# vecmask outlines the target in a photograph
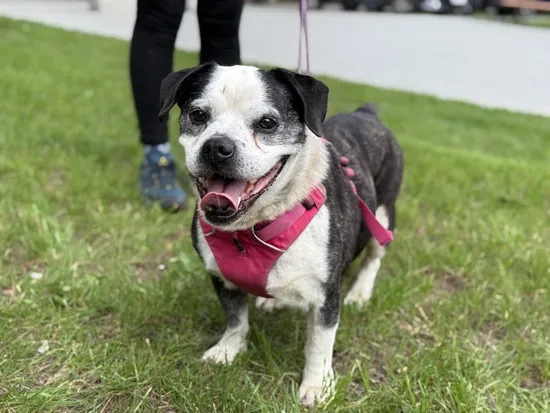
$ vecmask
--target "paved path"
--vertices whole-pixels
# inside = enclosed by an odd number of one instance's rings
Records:
[[[550,115],[550,30],[482,21],[470,18],[424,15],[404,15],[357,13],[346,13],[334,10],[310,12],[309,17],[312,67],[315,74],[326,74],[383,87],[432,94],[442,98],[466,101],[490,107],[501,107],[519,111]],[[131,34],[134,16],[131,0],[121,0],[98,13],[89,11],[86,2],[62,0],[0,0],[0,15],[36,21],[65,28],[128,39]],[[244,10],[241,32],[243,58],[247,61],[295,68],[297,56],[298,16],[297,8],[248,6]],[[199,45],[196,17],[192,11],[185,15],[177,46],[189,50],[197,50]]]

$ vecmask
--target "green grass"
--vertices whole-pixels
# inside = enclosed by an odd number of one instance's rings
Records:
[[[518,16],[510,15],[490,16],[484,12],[475,13],[476,18],[485,19],[502,22],[543,28],[550,28],[550,14],[544,13],[539,12],[538,14],[531,16]]]
[[[190,212],[171,214],[143,207],[137,184],[140,151],[127,74],[128,46],[125,42],[62,31],[29,23],[0,19],[0,313],[0,412],[298,412],[296,396],[302,366],[305,322],[303,315],[289,311],[266,315],[251,310],[250,350],[228,368],[201,364],[198,359],[223,331],[223,315],[209,281],[191,247],[189,232]],[[372,301],[363,311],[344,307],[335,347],[335,369],[340,378],[336,400],[327,410],[335,412],[550,412],[550,293],[549,289],[550,201],[550,119],[476,107],[471,105],[326,79],[331,89],[330,113],[352,110],[367,100],[378,104],[381,116],[400,140],[405,152],[406,174],[399,206],[397,238],[383,264]],[[178,68],[195,64],[197,56],[179,52],[175,55]],[[50,349],[43,354],[36,353],[45,339]],[[45,274],[40,280],[30,278],[32,270]],[[176,147],[177,158],[183,163],[182,150]]]
[[[550,28],[550,16],[547,14],[543,14],[539,15],[523,17],[520,17],[519,22],[520,24],[524,24],[529,26],[545,28]]]

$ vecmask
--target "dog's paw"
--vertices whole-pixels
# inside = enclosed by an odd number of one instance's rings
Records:
[[[213,362],[219,364],[228,364],[232,362],[239,353],[247,350],[246,340],[244,338],[236,337],[232,337],[227,339],[222,340],[205,352],[200,360],[207,362]]]
[[[284,302],[278,299],[270,298],[258,297],[255,302],[256,308],[263,310],[267,312],[272,312],[275,310],[283,309],[284,308],[297,310],[305,312],[308,312],[310,306],[305,302]]]
[[[322,375],[312,375],[303,379],[299,389],[299,395],[300,403],[304,406],[310,407],[316,405],[324,405],[330,402],[334,396],[335,392],[335,379],[332,370]]]
[[[256,308],[261,309],[267,312],[273,312],[273,310],[280,308],[280,306],[277,300],[273,298],[258,297],[256,300],[255,304]]]
[[[372,290],[367,290],[359,288],[352,288],[345,297],[344,302],[345,305],[355,305],[359,308],[363,307],[370,299],[372,294]]]

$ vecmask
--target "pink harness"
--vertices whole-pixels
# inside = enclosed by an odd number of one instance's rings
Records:
[[[199,217],[201,227],[223,277],[244,291],[256,296],[271,297],[266,291],[267,279],[270,270],[281,255],[286,251],[305,229],[322,206],[326,200],[326,189],[322,184],[315,188],[307,199],[273,221],[265,225],[245,230],[233,232],[223,232],[215,229]],[[352,188],[357,197],[360,209],[365,223],[374,238],[383,246],[393,240],[393,233],[386,229],[380,224],[375,215],[358,195],[354,183],[350,180]],[[341,157],[341,162],[346,174],[350,179],[355,176],[355,172],[347,166],[350,161],[345,157]]]

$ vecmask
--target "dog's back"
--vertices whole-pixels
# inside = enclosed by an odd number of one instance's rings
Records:
[[[403,175],[403,157],[401,148],[391,132],[379,119],[373,106],[368,103],[353,112],[335,115],[327,119],[323,127],[326,139],[332,143],[339,154],[350,159],[350,165],[357,175],[354,179],[359,195],[365,199],[370,198],[375,195],[377,205],[384,204],[390,208],[390,228],[395,227],[395,211],[392,210],[398,195]],[[375,188],[376,194],[371,194],[369,188],[372,188],[371,178]]]

